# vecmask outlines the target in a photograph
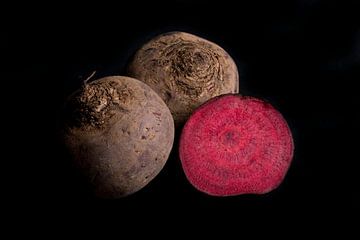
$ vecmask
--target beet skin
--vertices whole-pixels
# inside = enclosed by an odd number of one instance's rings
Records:
[[[127,196],[140,190],[156,177],[166,163],[172,147],[174,138],[174,124],[170,111],[162,100],[150,87],[135,79],[122,76],[112,76],[99,79],[90,83],[86,83],[83,87],[70,96],[65,106],[65,116],[63,135],[66,148],[79,172],[89,184],[95,195],[101,198],[118,198]]]
[[[212,99],[197,109],[191,116],[185,125],[181,135],[179,152],[183,168],[188,179],[195,188],[210,195],[219,196],[225,196],[245,194],[264,194],[278,187],[284,178],[292,160],[294,146],[290,130],[283,116],[269,104],[259,99],[230,94]]]
[[[155,37],[139,49],[128,66],[128,75],[142,81],[147,84],[162,98],[169,108],[173,116],[176,126],[182,126],[194,110],[200,105],[213,97],[228,93],[239,93],[239,74],[235,62],[227,52],[215,43],[185,32],[169,32]]]

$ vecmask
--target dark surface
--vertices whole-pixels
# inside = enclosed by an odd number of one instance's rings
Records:
[[[9,7],[9,17],[4,17],[4,24],[1,51],[5,50],[5,73],[10,82],[22,95],[13,99],[22,102],[11,109],[21,116],[14,121],[23,127],[14,133],[8,142],[17,143],[18,148],[12,151],[11,169],[14,187],[10,187],[19,206],[27,206],[37,214],[42,210],[52,216],[61,215],[70,220],[82,215],[95,218],[97,212],[117,219],[127,219],[132,215],[134,221],[155,215],[177,218],[182,215],[188,215],[194,221],[202,216],[210,216],[210,220],[217,215],[235,217],[250,213],[257,217],[262,213],[308,214],[310,219],[313,214],[335,212],[353,212],[359,209],[359,183],[357,174],[359,117],[359,91],[355,84],[360,78],[360,48],[359,1],[323,1],[317,0],[272,2],[244,1],[238,4],[219,1],[216,5],[206,1],[197,2],[180,1],[143,3],[136,1],[114,5],[90,4],[80,7],[69,4],[41,6],[48,10],[42,10],[35,4]],[[66,96],[78,88],[86,77],[96,70],[96,78],[108,75],[124,74],[126,63],[139,46],[157,34],[173,30],[187,31],[215,42],[229,52],[238,65],[240,76],[240,91],[244,94],[267,99],[281,112],[288,121],[295,139],[295,157],[284,183],[276,190],[263,196],[242,196],[223,198],[211,197],[195,190],[185,178],[178,159],[175,145],[172,157],[158,177],[141,191],[127,198],[111,201],[93,199],[88,195],[72,172],[67,159],[56,139],[56,123],[60,118],[61,107]]]

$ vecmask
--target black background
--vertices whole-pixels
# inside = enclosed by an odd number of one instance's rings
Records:
[[[77,216],[88,216],[95,219],[96,214],[104,214],[118,220],[134,218],[134,222],[156,215],[168,220],[184,215],[196,221],[204,215],[214,220],[216,215],[235,217],[250,213],[259,218],[260,213],[290,213],[295,217],[301,214],[316,215],[336,212],[353,213],[359,209],[359,184],[356,166],[358,161],[359,99],[357,82],[360,78],[360,7],[358,1],[322,1],[318,0],[266,1],[220,1],[216,2],[183,0],[142,2],[133,0],[125,3],[108,4],[90,3],[78,6],[74,4],[54,3],[10,6],[2,10],[9,15],[2,15],[4,26],[1,49],[5,63],[6,83],[10,83],[9,91],[16,89],[12,97],[6,101],[16,103],[15,107],[3,106],[16,113],[9,120],[17,125],[6,140],[16,148],[11,149],[9,186],[13,194],[9,194],[9,198],[20,206],[25,206],[37,213],[43,210],[53,216],[60,215],[70,220]],[[145,188],[132,196],[117,200],[101,200],[90,197],[72,173],[57,140],[56,128],[65,98],[80,86],[83,80],[96,70],[96,78],[108,75],[124,75],[126,63],[137,48],[159,33],[176,30],[193,33],[219,44],[234,58],[239,68],[241,93],[267,99],[285,116],[293,132],[295,144],[295,155],[290,169],[282,185],[271,193],[259,196],[250,195],[221,198],[211,197],[195,190],[186,180],[175,151],[162,172]]]

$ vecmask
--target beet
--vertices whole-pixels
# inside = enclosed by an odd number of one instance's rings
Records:
[[[148,85],[162,98],[169,108],[173,116],[176,126],[182,126],[194,110],[200,105],[213,97],[228,93],[239,93],[239,74],[235,62],[225,50],[213,42],[185,32],[168,32],[160,35],[152,39],[138,50],[128,67],[128,75],[144,82]]]
[[[184,171],[191,184],[197,189],[210,195],[219,196],[225,196],[245,194],[264,194],[278,187],[284,178],[292,160],[294,146],[290,130],[283,116],[269,104],[259,99],[232,94],[227,94],[212,99],[195,110],[185,125],[181,134],[179,154]]]
[[[122,76],[112,76],[99,79],[90,83],[86,83],[83,87],[70,96],[65,106],[64,143],[75,165],[83,177],[89,184],[96,196],[103,198],[118,198],[130,195],[140,190],[156,177],[164,166],[172,148],[174,137],[174,124],[172,116],[165,103],[149,86],[135,79]]]

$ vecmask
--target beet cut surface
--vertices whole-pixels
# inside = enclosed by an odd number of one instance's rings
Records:
[[[278,187],[284,178],[292,159],[294,146],[290,130],[283,116],[269,104],[259,99],[237,95],[229,94],[212,99],[198,108],[191,116],[185,125],[181,134],[179,154],[184,171],[191,184],[197,189],[210,195],[219,196],[225,196],[245,194],[264,194]]]

